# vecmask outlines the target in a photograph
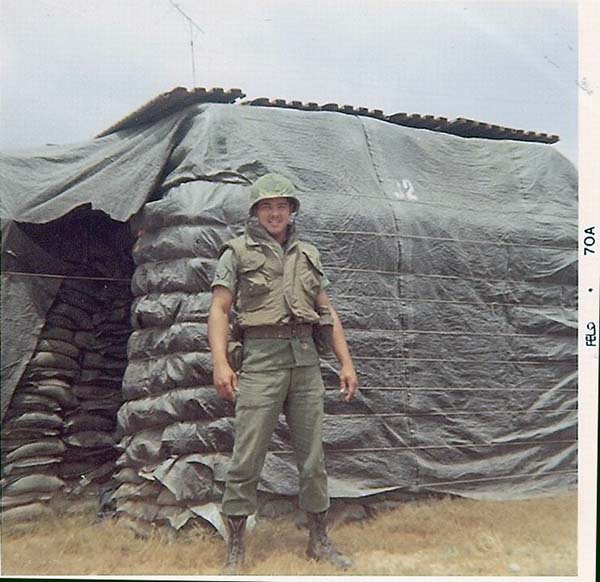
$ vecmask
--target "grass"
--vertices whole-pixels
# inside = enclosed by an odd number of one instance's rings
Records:
[[[406,503],[392,511],[380,512],[376,518],[368,521],[334,525],[329,532],[337,547],[354,558],[355,567],[346,574],[377,576],[503,575],[526,576],[573,576],[577,574],[577,495],[573,492],[558,497],[496,502],[451,498]],[[160,531],[154,531],[145,539],[138,537],[121,522],[108,519],[94,524],[94,504],[81,502],[70,508],[69,513],[32,524],[6,525],[2,531],[2,575],[134,575],[218,575],[225,553],[225,544],[220,538],[199,527],[192,527],[173,540]],[[286,575],[340,575],[345,574],[325,564],[307,561],[304,556],[307,534],[288,519],[260,520],[248,537],[247,560],[243,575],[253,576]]]

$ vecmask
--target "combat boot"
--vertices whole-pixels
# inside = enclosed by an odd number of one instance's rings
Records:
[[[233,575],[238,574],[244,564],[245,550],[244,539],[247,516],[226,516],[226,523],[229,535],[228,540],[228,551],[226,561],[220,574],[228,574]]]
[[[327,511],[317,513],[307,512],[309,532],[309,539],[306,553],[308,557],[319,561],[322,560],[326,561],[337,567],[345,570],[353,566],[353,562],[345,556],[339,553],[333,545],[326,532],[326,521]]]

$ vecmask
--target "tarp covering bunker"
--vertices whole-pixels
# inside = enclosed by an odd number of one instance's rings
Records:
[[[127,128],[83,144],[1,157],[2,218],[23,223],[50,223],[86,204],[118,221],[129,221],[134,236],[131,319],[116,435],[119,454],[114,475],[118,510],[134,520],[167,522],[177,529],[197,515],[221,528],[218,506],[233,440],[233,406],[219,399],[212,385],[206,321],[218,248],[244,228],[249,184],[267,171],[288,175],[299,191],[301,210],[296,220],[304,239],[318,245],[331,286],[330,295],[342,319],[358,373],[360,393],[352,404],[339,401],[335,359],[323,359],[322,368],[327,389],[324,439],[332,498],[371,500],[395,494],[433,492],[497,499],[545,494],[575,486],[577,471],[577,376],[576,345],[577,175],[573,165],[549,145],[453,136],[340,113],[207,103],[192,105],[140,127]],[[276,429],[259,488],[264,500],[291,505],[298,488],[287,428],[282,419]],[[22,294],[19,275],[3,273],[3,312],[14,328],[3,330],[3,348],[25,341],[24,359],[34,353],[42,325],[23,327],[11,313],[29,309],[35,290]],[[10,413],[21,380],[2,383],[3,409]],[[38,315],[43,320],[58,292],[54,282]],[[16,366],[3,362],[4,376]],[[53,436],[60,441],[64,426]]]

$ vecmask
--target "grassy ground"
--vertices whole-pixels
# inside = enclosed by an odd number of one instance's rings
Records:
[[[557,497],[522,501],[492,502],[452,498],[408,503],[365,522],[333,525],[330,533],[337,546],[355,559],[355,567],[346,574],[376,576],[504,575],[527,576],[541,575],[570,576],[577,574],[576,534],[577,526],[577,498],[574,492]],[[2,575],[217,575],[225,554],[224,541],[200,528],[194,528],[173,541],[158,532],[142,540],[121,523],[109,520],[94,523],[94,507],[89,502],[70,507],[70,514],[34,524],[5,525],[2,532]],[[326,565],[307,561],[304,557],[307,531],[299,529],[288,519],[262,520],[249,535],[245,575],[338,575],[342,573]]]

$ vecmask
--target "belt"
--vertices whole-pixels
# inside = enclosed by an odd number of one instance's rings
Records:
[[[254,326],[248,327],[243,330],[244,336],[246,338],[279,338],[283,339],[301,337],[308,337],[312,335],[313,325],[305,323],[298,323],[296,324]]]

